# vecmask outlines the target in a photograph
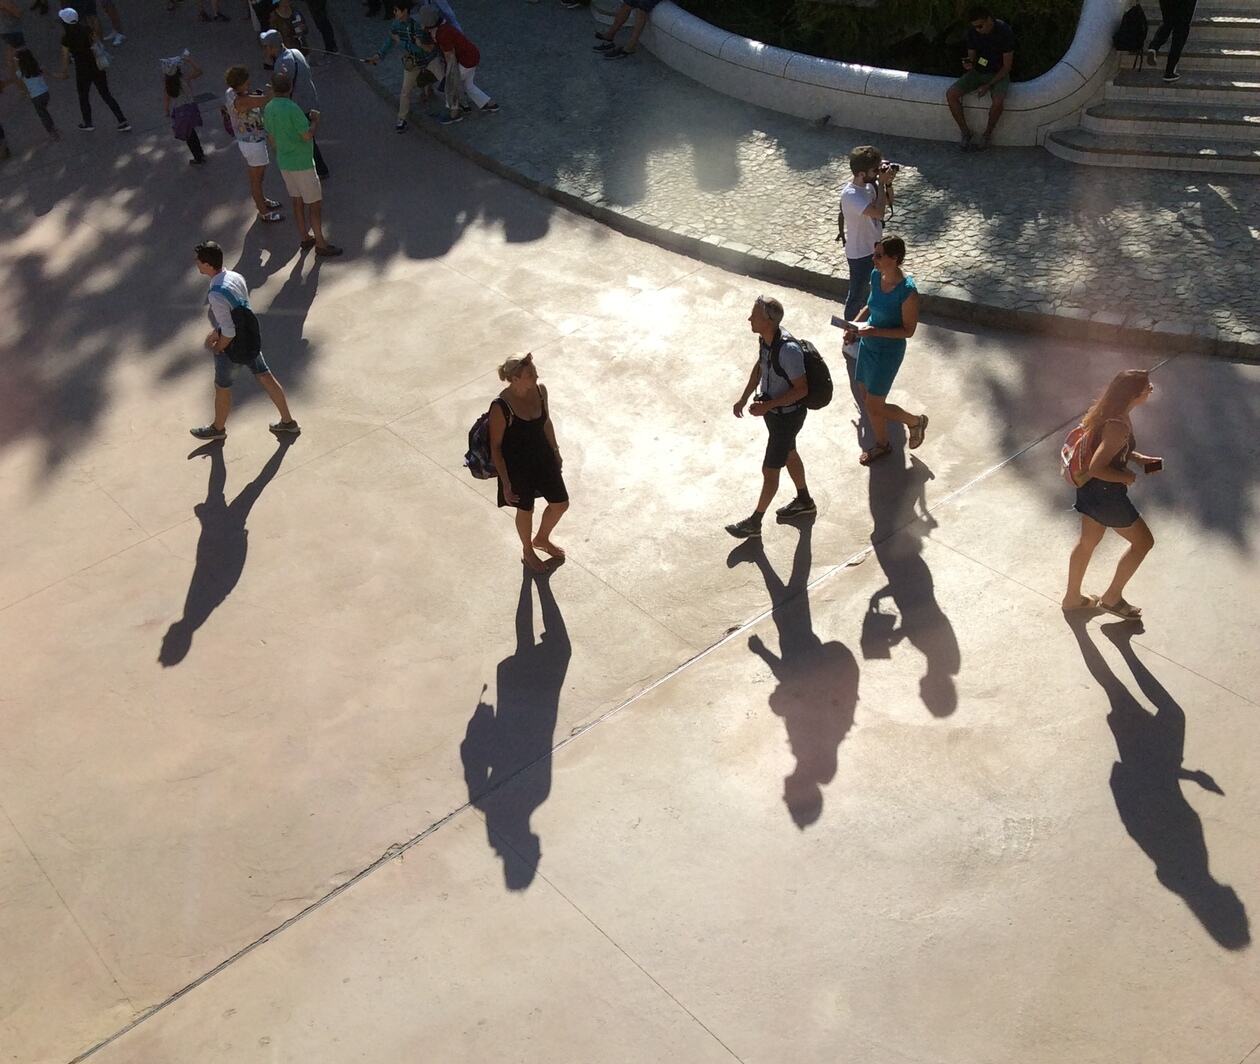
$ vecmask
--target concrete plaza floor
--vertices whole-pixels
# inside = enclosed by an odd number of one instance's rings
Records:
[[[927,444],[863,471],[849,397],[809,418],[800,444],[821,512],[806,526],[767,526],[764,544],[735,544],[720,527],[752,508],[763,441],[761,425],[729,415],[755,352],[745,319],[756,294],[775,294],[842,373],[830,303],[806,293],[768,287],[609,232],[477,170],[421,137],[394,137],[382,105],[349,69],[322,66],[329,236],[348,251],[335,263],[297,257],[291,225],[253,225],[240,158],[219,133],[207,168],[191,172],[159,113],[154,63],[200,33],[206,70],[257,59],[242,23],[198,29],[186,12],[134,26],[110,78],[137,128],[30,151],[0,171],[0,265],[10,310],[0,321],[7,384],[0,412],[0,709],[0,1060],[108,1064],[451,1061],[602,1062],[1149,1062],[1231,1064],[1260,1059],[1260,961],[1251,942],[1260,878],[1256,625],[1259,367],[925,324],[913,341],[895,397],[933,417]],[[1057,605],[1075,524],[1056,464],[1062,432],[1118,368],[1155,365],[1156,398],[1136,418],[1141,447],[1166,457],[1167,471],[1134,489],[1159,543],[1129,595],[1148,611],[1144,630],[1100,615],[1066,623]],[[549,388],[574,508],[559,529],[570,560],[545,579],[524,580],[510,519],[461,467],[468,426],[496,392],[495,363],[532,349]],[[267,434],[270,404],[244,379],[225,446],[197,447],[185,429],[210,417],[203,292],[190,247],[211,235],[252,284],[269,357],[305,430],[290,447]],[[1118,544],[1108,542],[1086,587],[1100,589]],[[76,137],[64,86],[57,115]],[[29,129],[6,109],[10,139]]]

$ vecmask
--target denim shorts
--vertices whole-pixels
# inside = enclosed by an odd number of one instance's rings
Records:
[[[227,389],[232,386],[234,377],[237,370],[242,364],[233,362],[226,353],[216,351],[214,356],[215,366],[215,387]],[[245,364],[257,376],[271,372],[261,353],[250,362]]]

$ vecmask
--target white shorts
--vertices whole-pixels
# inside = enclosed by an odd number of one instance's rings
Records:
[[[238,141],[238,145],[247,165],[251,167],[266,166],[270,162],[267,141]]]
[[[300,171],[290,171],[282,170],[281,174],[287,191],[292,198],[300,199],[305,203],[316,203],[322,201],[322,189],[316,170],[312,169]]]

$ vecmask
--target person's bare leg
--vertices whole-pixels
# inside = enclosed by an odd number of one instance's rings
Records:
[[[991,137],[1003,113],[1005,100],[1004,97],[993,97],[991,104],[986,129],[984,133],[986,140]]]
[[[647,24],[649,17],[648,13],[640,10],[636,11],[636,20],[629,39],[624,49],[626,52],[633,52],[637,48],[640,38]]]
[[[870,423],[876,446],[881,447],[888,445],[888,438],[887,421],[884,414],[887,405],[883,397],[877,396],[867,392],[865,399],[866,411]]]
[[[265,167],[247,166],[251,194],[257,210],[260,216],[269,212],[263,191],[263,184],[265,172]]]
[[[1128,541],[1130,545],[1119,560],[1111,583],[1100,597],[1100,602],[1108,606],[1116,606],[1123,598],[1123,590],[1154,545],[1154,538],[1144,520],[1140,518],[1127,528],[1114,529],[1118,534]]]
[[[306,240],[310,235],[306,214],[304,201],[296,197],[292,199],[292,207],[295,219],[299,232],[300,241]]]
[[[111,0],[102,0],[102,6],[112,25],[115,33],[123,33],[122,21],[116,4]]]
[[[894,404],[887,403],[885,397],[875,396],[868,393],[866,397],[866,404],[877,445],[888,444],[887,422],[896,421],[911,428],[917,425],[921,415],[915,415]]]
[[[960,131],[967,135],[971,133],[965,117],[962,100],[962,94],[951,88],[946,94],[946,98],[951,115],[954,119]]]
[[[563,549],[551,542],[550,535],[556,524],[563,514],[567,511],[569,503],[549,503],[546,507],[541,518],[537,534],[531,542],[534,547],[553,557],[564,558],[566,553]]]
[[[310,223],[316,242],[316,247],[321,249],[328,246],[322,228],[322,200],[307,205],[310,218]]]
[[[225,429],[232,405],[232,393],[230,388],[221,388],[216,386],[214,402],[214,418],[213,427],[219,430]]]
[[[532,542],[533,535],[532,528],[533,515],[531,511],[516,509],[515,526],[522,544],[523,553],[522,560],[527,567],[536,572],[544,572],[546,567],[542,559],[537,555]]]
[[[1105,526],[1082,513],[1080,536],[1069,557],[1067,588],[1061,604],[1065,608],[1078,608],[1085,604],[1085,597],[1082,591],[1084,577],[1093,554],[1105,534]]]
[[[281,421],[288,422],[292,420],[285,393],[281,385],[272,373],[258,374],[256,379],[274,403],[280,415]]]
[[[780,480],[781,469],[776,468],[763,467],[763,485],[756,511],[764,514],[773,500],[777,492]]]
[[[793,450],[787,457],[786,466],[788,473],[799,493],[807,494],[807,487],[803,463],[797,451]]]
[[[604,33],[595,34],[596,36],[606,41],[612,41],[625,24],[631,12],[630,6],[623,3],[618,10],[615,16],[612,26]]]

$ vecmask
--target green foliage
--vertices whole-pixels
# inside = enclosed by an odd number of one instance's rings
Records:
[[[872,7],[854,7],[821,0],[676,0],[680,6],[705,21],[761,42],[822,57],[919,73],[960,75],[969,0],[878,0]],[[1076,31],[1082,0],[1000,0],[989,5],[997,17],[1009,21],[1016,35],[1015,81],[1031,80],[1053,67],[1066,52]]]

